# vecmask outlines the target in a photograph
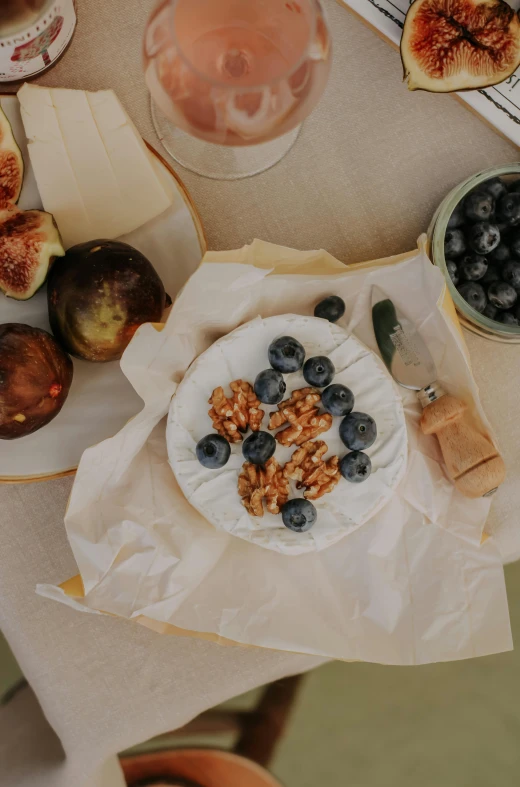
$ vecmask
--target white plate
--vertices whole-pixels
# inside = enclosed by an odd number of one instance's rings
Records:
[[[142,402],[121,371],[118,362],[95,364],[74,359],[74,378],[70,394],[60,414],[47,426],[29,436],[11,441],[0,441],[0,482],[26,482],[54,478],[74,472],[84,449],[113,435],[141,409]],[[159,171],[171,184],[177,196],[172,208],[157,218],[122,239],[138,249],[148,257],[159,273],[172,300],[197,267],[207,248],[201,221],[184,185],[162,158],[150,148]],[[1,96],[0,104],[12,124],[14,135],[22,150],[26,168],[19,208],[36,209],[42,206],[28,154],[26,141],[17,98],[13,96]],[[0,295],[0,323],[17,322],[49,330],[45,286],[31,300],[20,302]]]
[[[387,503],[405,474],[407,454],[407,432],[401,396],[384,365],[376,355],[341,327],[320,319],[296,315],[280,315],[248,322],[216,342],[191,365],[171,402],[167,430],[168,456],[179,485],[190,503],[217,528],[260,546],[290,555],[325,549],[365,523]],[[239,378],[253,384],[257,374],[268,366],[268,348],[272,341],[283,334],[293,336],[304,345],[306,356],[328,355],[336,367],[334,382],[348,386],[355,395],[355,410],[368,413],[375,419],[378,431],[376,442],[367,451],[372,463],[372,475],[360,485],[341,479],[333,491],[314,502],[318,512],[318,521],[309,532],[297,534],[284,527],[280,516],[265,512],[262,518],[251,517],[242,505],[237,488],[239,472],[244,462],[241,443],[232,445],[230,461],[221,470],[207,470],[197,462],[195,450],[198,440],[214,430],[208,414],[208,400],[216,387],[222,386],[229,396],[229,383]],[[326,442],[329,450],[326,458],[333,455],[343,456],[347,451],[339,436],[340,418],[334,418],[332,428],[317,438]],[[285,376],[287,395],[307,385],[300,371]],[[275,457],[282,466],[289,460],[296,448],[277,445]],[[268,415],[277,407],[262,405],[265,415],[261,428],[267,429]],[[291,497],[303,496],[291,481]]]

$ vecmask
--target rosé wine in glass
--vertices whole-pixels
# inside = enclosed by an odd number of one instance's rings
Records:
[[[154,104],[154,116],[160,137],[172,156],[189,168],[205,174],[201,157],[207,162],[208,156],[200,146],[184,139],[179,129],[198,140],[234,148],[258,145],[283,136],[297,128],[317,104],[325,88],[330,68],[331,46],[329,33],[319,0],[162,0],[151,15],[145,34],[144,47],[145,76]],[[272,146],[269,152],[264,145],[262,152],[276,161],[256,162],[255,173],[279,161],[284,153]],[[199,160],[186,163],[187,148],[176,155],[178,146],[191,145],[191,154]],[[290,148],[298,134],[293,132],[292,139],[282,143]],[[165,126],[172,124],[169,129],[174,139],[166,139]],[[242,177],[253,172],[236,173],[229,177]],[[212,149],[212,156],[218,155],[218,149]],[[249,161],[255,163],[250,152]]]

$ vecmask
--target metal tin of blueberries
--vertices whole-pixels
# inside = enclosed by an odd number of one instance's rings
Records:
[[[447,287],[458,311],[461,324],[470,331],[491,340],[512,343],[520,343],[520,326],[502,324],[488,318],[471,307],[462,297],[453,283],[448,272],[444,252],[444,240],[448,222],[457,205],[472,191],[478,186],[492,178],[501,177],[506,183],[520,179],[520,164],[511,163],[503,166],[490,168],[468,178],[449,192],[435,212],[428,231],[431,257],[435,265],[440,268],[445,278]]]

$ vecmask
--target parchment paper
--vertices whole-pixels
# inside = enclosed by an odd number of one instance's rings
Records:
[[[423,436],[418,427],[420,410],[415,395],[402,389],[409,439],[408,473],[388,504],[364,525],[324,551],[288,558],[214,529],[184,498],[168,465],[165,440],[165,415],[178,383],[191,362],[218,337],[259,314],[310,313],[319,297],[334,292],[345,298],[347,309],[342,324],[372,349],[376,349],[370,316],[370,288],[375,282],[416,322],[436,361],[440,380],[449,391],[467,400],[482,431],[490,430],[479,404],[462,337],[443,306],[444,280],[421,251],[394,265],[392,259],[350,270],[324,252],[302,253],[256,241],[239,252],[209,253],[180,295],[162,332],[147,324],[138,331],[123,358],[121,368],[145,403],[143,410],[114,437],[86,451],[81,460],[66,519],[67,533],[81,573],[85,595],[73,599],[60,588],[39,585],[39,593],[86,611],[98,611],[151,622],[160,631],[163,624],[232,640],[237,643],[345,659],[356,659],[392,664],[415,664],[464,658],[504,651],[512,647],[502,565],[492,539],[480,543],[491,500],[466,500],[446,479],[436,438]]]

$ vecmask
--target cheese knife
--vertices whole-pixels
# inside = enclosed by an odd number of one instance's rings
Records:
[[[411,321],[398,311],[390,298],[376,285],[372,289],[372,318],[376,340],[383,360],[396,382],[403,387],[416,391],[423,410],[420,422],[423,433],[437,435],[449,477],[457,489],[467,497],[474,498],[492,494],[505,479],[505,466],[502,458],[489,438],[477,431],[472,423],[465,402],[446,393],[437,380],[437,372],[434,361],[424,341]]]

